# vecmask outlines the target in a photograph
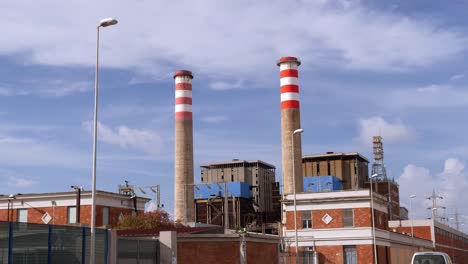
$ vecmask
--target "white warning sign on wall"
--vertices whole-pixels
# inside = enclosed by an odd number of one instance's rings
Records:
[[[43,223],[47,224],[51,221],[52,217],[46,212],[41,218],[41,219],[43,222]]]

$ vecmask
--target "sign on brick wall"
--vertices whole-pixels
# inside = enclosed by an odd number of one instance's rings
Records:
[[[51,221],[52,217],[46,212],[41,218],[41,219],[43,222],[43,223],[47,224]]]

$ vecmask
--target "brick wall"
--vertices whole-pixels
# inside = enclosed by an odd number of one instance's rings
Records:
[[[247,263],[277,263],[278,261],[278,244],[274,243],[270,243],[252,242],[248,241],[247,244]]]
[[[357,256],[357,263],[362,264],[373,264],[374,262],[373,245],[358,245],[356,246]]]
[[[371,227],[372,225],[370,210],[370,208],[355,208],[354,211],[354,226],[357,227]]]
[[[204,242],[199,241],[195,242],[185,242],[179,241],[177,244],[177,259],[178,263],[204,264],[207,263],[227,264],[240,263],[240,258],[239,241],[226,241]]]
[[[341,246],[319,246],[315,248],[318,253],[319,259],[319,263],[327,264],[338,263],[343,263],[343,247]],[[357,262],[360,263],[362,262]]]

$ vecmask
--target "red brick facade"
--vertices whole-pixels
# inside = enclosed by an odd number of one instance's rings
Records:
[[[312,216],[312,225],[313,229],[343,228],[343,209],[330,209],[326,210],[320,210],[306,211],[311,212]],[[353,213],[354,227],[372,227],[372,219],[370,213],[370,208],[354,208]],[[381,229],[386,230],[388,225],[388,218],[387,214],[380,211],[374,210],[375,214],[375,227]],[[286,228],[290,230],[294,229],[294,211],[286,211]],[[301,211],[297,211],[297,221],[298,229],[302,229],[302,214],[305,213]],[[321,219],[327,214],[333,219],[327,224]]]
[[[46,212],[53,218],[48,224],[53,224],[64,225],[68,224],[68,207],[62,207],[56,206],[55,208],[51,207],[33,208],[27,208],[28,215],[27,223],[37,223],[42,224],[44,223],[41,219]],[[112,227],[116,225],[119,217],[121,213],[124,215],[131,215],[134,209],[123,208],[119,208],[109,207],[109,226]],[[90,225],[91,223],[91,206],[87,205],[82,205],[80,214],[81,214],[80,220],[81,224]],[[96,226],[103,226],[103,209],[106,206],[96,206]],[[0,209],[0,221],[8,221],[7,209]],[[10,220],[14,222],[18,220],[17,218],[18,210],[16,209],[10,209]],[[142,213],[145,211],[141,210],[137,213]]]

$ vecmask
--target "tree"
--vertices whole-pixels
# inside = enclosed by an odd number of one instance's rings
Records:
[[[130,229],[149,229],[170,228],[182,226],[178,223],[173,221],[172,220],[167,212],[161,209],[159,209],[154,211],[134,216],[128,215],[123,217],[118,223],[116,228],[121,230]]]

